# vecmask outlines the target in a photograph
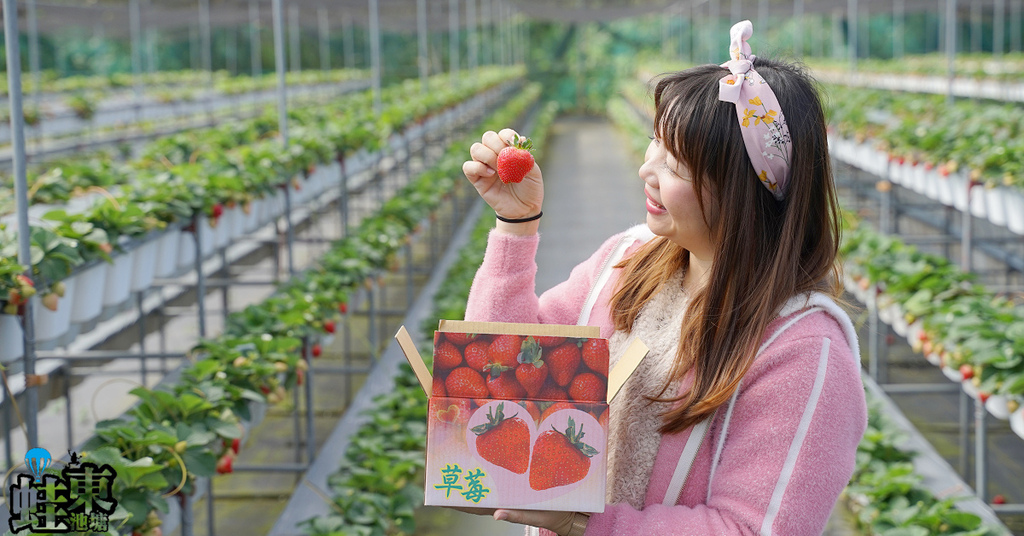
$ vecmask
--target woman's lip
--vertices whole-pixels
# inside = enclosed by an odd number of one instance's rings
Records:
[[[650,202],[652,204],[657,208],[662,210],[666,210],[664,206],[658,203],[645,191],[646,196]]]
[[[648,212],[655,215],[659,215],[667,213],[667,209],[656,204],[653,200],[648,197],[646,203],[646,207]]]

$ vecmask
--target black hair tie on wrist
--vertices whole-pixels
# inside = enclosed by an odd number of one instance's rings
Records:
[[[496,218],[502,222],[511,223],[524,223],[534,221],[540,219],[544,213],[541,210],[539,213],[533,216],[525,218],[516,219],[506,218],[501,216],[496,213]]]

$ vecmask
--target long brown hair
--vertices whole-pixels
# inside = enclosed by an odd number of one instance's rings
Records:
[[[655,88],[655,132],[670,153],[691,172],[693,187],[716,248],[707,283],[692,295],[687,316],[681,325],[678,352],[669,381],[681,379],[692,370],[695,380],[689,392],[679,397],[663,388],[658,402],[679,402],[664,414],[663,433],[679,432],[707,417],[731,397],[754,360],[768,325],[788,299],[802,292],[819,291],[838,295],[839,210],[828,153],[825,119],[815,82],[795,65],[757,58],[753,65],[777,95],[792,137],[792,158],[785,198],[780,202],[758,181],[746,152],[734,104],[718,100],[718,82],[729,70],[711,64],[662,76]],[[612,300],[612,319],[617,330],[630,330],[641,308],[676,271],[688,267],[689,252],[664,237],[657,237],[618,265],[624,272]]]

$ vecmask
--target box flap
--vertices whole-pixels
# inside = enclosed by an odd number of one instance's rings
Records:
[[[425,363],[415,347],[415,345],[403,324],[399,329],[395,337],[410,364],[426,395],[430,397],[433,383],[431,374],[428,370]]]
[[[607,398],[609,405],[623,385],[635,371],[642,360],[648,353],[649,349],[643,342],[637,339],[633,341],[620,358],[616,365],[610,372],[608,379],[608,394]]]
[[[548,324],[509,323],[487,322],[472,322],[442,319],[439,323],[438,331],[445,332],[485,334],[508,334],[540,336],[563,336],[581,338],[600,338],[600,328],[596,326],[583,326]]]

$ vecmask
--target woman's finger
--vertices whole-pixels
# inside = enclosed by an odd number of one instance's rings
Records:
[[[496,164],[497,157],[497,153],[484,144],[478,142],[473,144],[470,149],[470,155],[472,159],[493,168]]]
[[[510,129],[504,129],[499,133],[489,131],[484,134],[481,141],[485,145],[496,154],[500,152],[505,147],[509,145],[509,141],[512,139],[515,132]]]
[[[475,160],[463,162],[463,171],[467,178],[469,178],[473,183],[477,179],[484,177],[490,177],[494,175],[495,171],[487,165]]]

